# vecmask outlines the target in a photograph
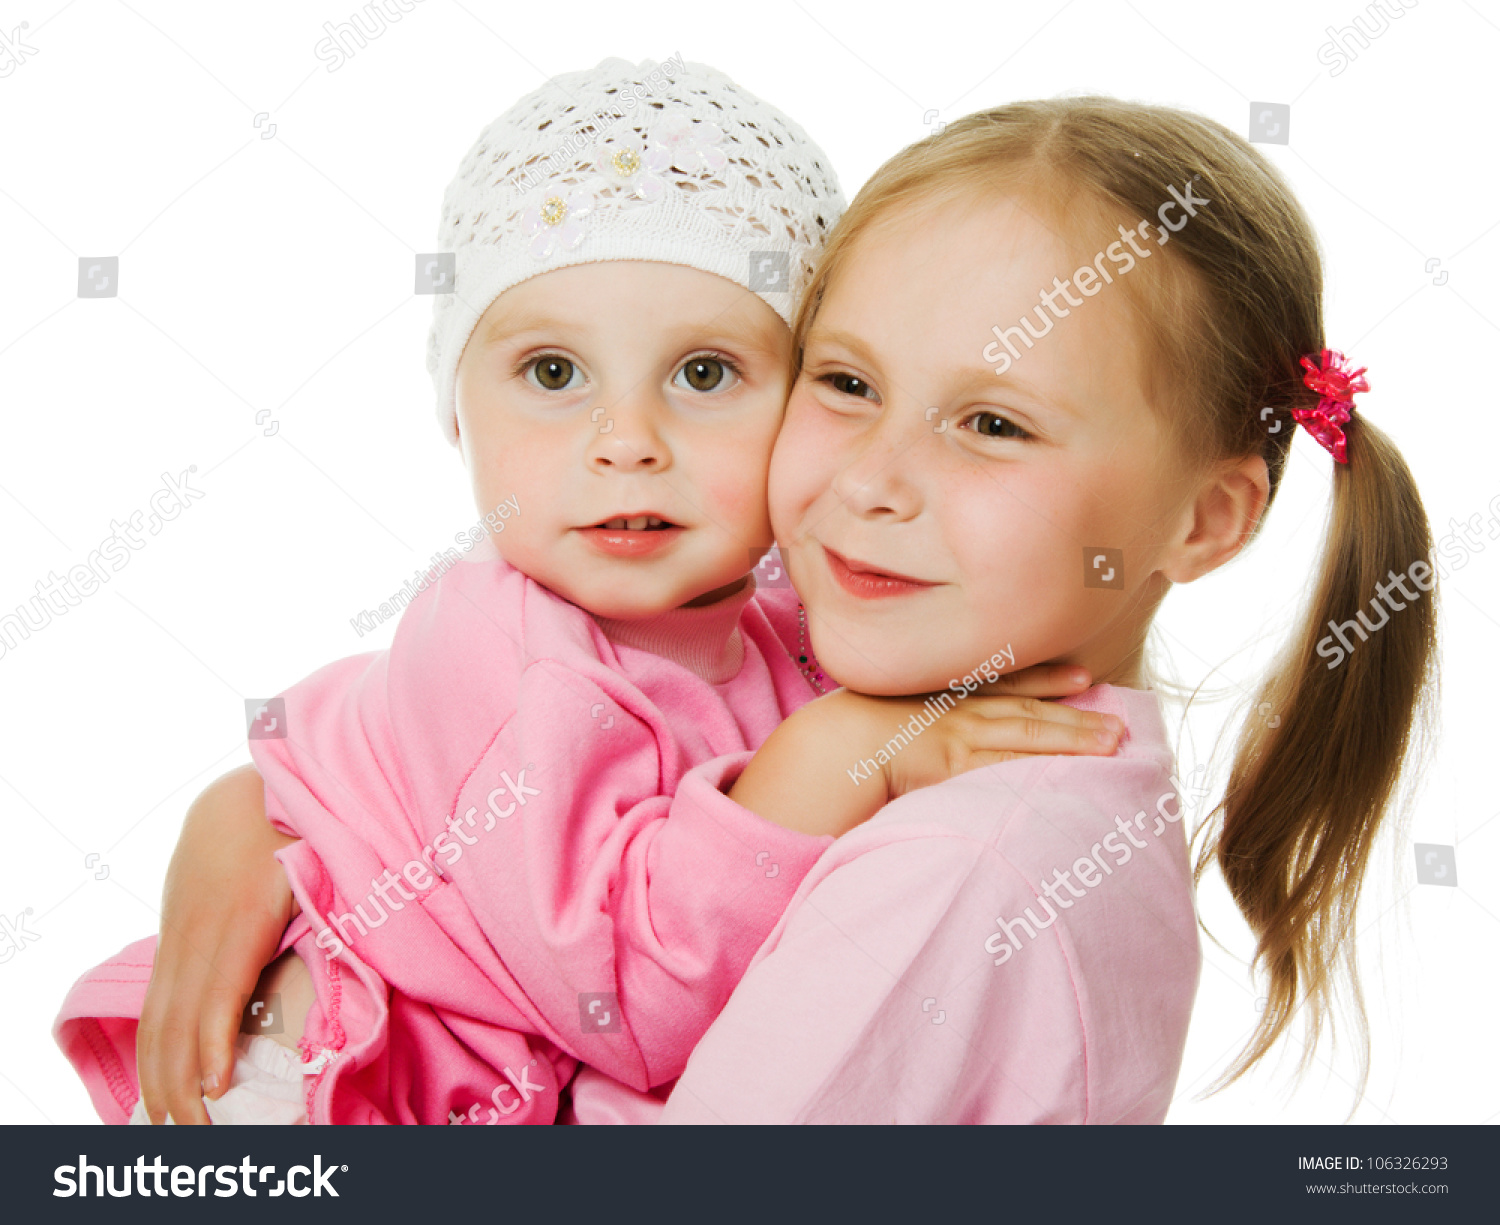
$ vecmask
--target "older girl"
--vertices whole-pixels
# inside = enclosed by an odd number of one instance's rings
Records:
[[[1199,115],[1099,98],[1020,103],[967,117],[894,157],[864,187],[834,233],[795,326],[802,364],[772,462],[771,514],[826,674],[867,694],[939,692],[994,653],[1085,666],[1104,683],[1064,704],[1121,715],[1129,728],[1113,758],[1049,757],[998,764],[898,798],[837,842],[812,870],[678,1082],[660,1118],[674,1122],[1160,1122],[1171,1102],[1200,964],[1191,883],[1215,860],[1256,937],[1268,1005],[1222,1084],[1244,1074],[1303,1013],[1313,1050],[1341,972],[1353,970],[1355,905],[1408,750],[1418,742],[1433,672],[1435,612],[1428,523],[1410,472],[1388,436],[1351,411],[1363,374],[1324,346],[1321,264],[1309,223],[1279,175],[1242,139]],[[1254,536],[1283,476],[1297,422],[1326,449],[1334,466],[1332,525],[1301,623],[1254,699],[1280,717],[1245,721],[1215,829],[1191,872],[1170,756],[1142,647],[1167,591],[1222,567]],[[822,820],[838,803],[861,815],[872,801],[858,763],[826,760],[812,703],[784,721],[723,796],[723,815],[743,807],[780,822],[804,806],[811,776]],[[586,1072],[574,1088],[579,1119],[654,1118],[654,1102],[623,1099]],[[1316,648],[1334,625],[1355,647],[1334,662]]]

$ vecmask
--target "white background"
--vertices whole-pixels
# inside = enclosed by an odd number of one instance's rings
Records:
[[[432,250],[442,190],[483,125],[549,76],[617,56],[710,62],[799,121],[829,154],[849,197],[883,160],[942,120],[1014,99],[1091,91],[1189,107],[1246,132],[1252,101],[1291,102],[1290,144],[1261,146],[1290,177],[1326,244],[1329,341],[1369,367],[1373,387],[1358,409],[1395,438],[1415,470],[1437,533],[1486,509],[1500,490],[1492,355],[1500,324],[1493,73],[1500,56],[1500,2],[1419,2],[1336,77],[1317,57],[1329,28],[1366,11],[1352,0],[1226,6],[1161,0],[880,7],[849,3],[505,4],[427,0],[331,72],[313,53],[326,21],[348,21],[354,0],[232,6],[116,0],[4,1],[0,24],[38,49],[0,82],[0,611],[30,599],[38,581],[80,562],[172,474],[193,465],[204,497],[153,536],[108,585],[0,658],[0,911],[40,936],[0,966],[0,1122],[92,1122],[92,1106],[47,1033],[69,984],[88,967],[154,928],[164,869],[187,803],[213,777],[246,759],[244,699],[274,693],[330,659],[387,644],[393,623],[360,640],[350,626],[476,518],[459,460],[436,431],[423,355],[431,301],[413,294],[414,254]],[[1410,839],[1388,840],[1374,864],[1358,934],[1374,1037],[1373,1077],[1358,1122],[1482,1122],[1500,1113],[1500,1064],[1493,1059],[1500,910],[1494,711],[1482,698],[1495,673],[1500,548],[1487,547],[1443,588],[1443,735],[1410,818],[1412,839],[1456,846],[1458,888],[1418,885]],[[1325,510],[1331,460],[1303,435],[1263,539],[1230,568],[1173,594],[1158,622],[1166,656],[1185,685],[1206,683],[1179,747],[1183,770],[1205,759],[1233,704],[1268,657],[1306,585]],[[1206,963],[1171,1122],[1340,1122],[1351,1103],[1351,1053],[1325,1046],[1299,1089],[1285,1061],[1204,1102],[1194,1097],[1240,1046],[1256,1018],[1247,934],[1215,876],[1201,890]],[[118,297],[77,299],[79,257],[120,256]]]

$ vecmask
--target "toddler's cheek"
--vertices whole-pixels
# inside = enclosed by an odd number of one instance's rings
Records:
[[[747,474],[742,464],[739,472],[723,472],[718,479],[711,479],[708,485],[714,518],[727,526],[732,524],[741,530],[752,530],[767,524],[769,517],[764,467],[752,474]]]

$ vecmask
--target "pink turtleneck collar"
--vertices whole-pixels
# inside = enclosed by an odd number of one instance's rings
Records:
[[[741,612],[755,592],[754,576],[750,575],[740,590],[710,605],[690,608],[678,607],[647,618],[632,619],[594,618],[612,643],[637,648],[676,662],[712,684],[721,684],[731,680],[740,672],[744,658],[744,645],[738,624]]]

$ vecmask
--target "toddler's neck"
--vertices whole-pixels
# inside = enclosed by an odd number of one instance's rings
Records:
[[[741,612],[755,592],[754,582],[748,579],[740,589],[711,604],[695,607],[678,607],[646,618],[622,619],[599,617],[594,618],[611,642],[651,652],[680,664],[712,684],[721,684],[735,678],[743,663],[745,649],[738,625]]]

